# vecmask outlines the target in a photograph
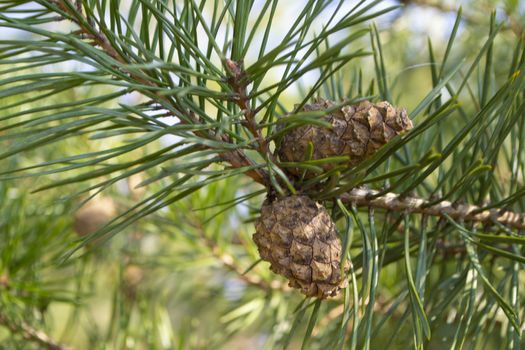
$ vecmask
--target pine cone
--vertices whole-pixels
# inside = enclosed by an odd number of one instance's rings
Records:
[[[79,236],[85,236],[93,233],[112,219],[117,213],[117,208],[113,199],[109,197],[97,196],[87,203],[75,213],[74,220],[74,229]]]
[[[278,149],[278,153],[281,161],[290,162],[303,162],[307,157],[308,145],[311,141],[314,147],[311,160],[316,160],[336,156],[342,156],[346,155],[350,157],[349,166],[354,166],[373,154],[381,147],[397,135],[412,129],[413,125],[405,109],[397,109],[385,101],[374,104],[368,101],[364,101],[354,106],[347,105],[320,118],[327,121],[332,125],[331,129],[316,125],[305,125],[294,129],[283,137]],[[327,100],[319,99],[316,103],[304,106],[303,111],[311,111],[324,110],[334,106],[334,102]],[[296,168],[289,168],[288,170],[291,174],[300,175],[303,170]],[[333,168],[334,164],[323,164],[324,171]],[[312,177],[314,173],[307,173],[307,177]]]
[[[253,237],[262,259],[271,263],[271,270],[286,277],[291,287],[300,289],[304,295],[322,298],[336,295],[338,291],[346,285],[346,281],[342,278],[340,265],[341,245],[337,235],[334,223],[324,207],[305,196],[289,196],[270,202],[266,200],[262,206],[260,218],[255,222],[256,232]]]

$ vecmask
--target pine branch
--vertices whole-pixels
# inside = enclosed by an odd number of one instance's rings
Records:
[[[17,324],[13,322],[6,316],[0,312],[0,324],[4,326],[10,330],[14,334],[18,334],[22,336],[25,340],[38,344],[50,350],[67,350],[71,349],[70,347],[60,343],[56,341],[43,331],[35,329],[28,324],[24,322]]]
[[[291,290],[289,288],[278,281],[274,280],[269,283],[258,276],[247,275],[242,268],[237,265],[233,256],[221,250],[215,241],[206,236],[204,227],[199,223],[194,224],[198,230],[201,239],[210,250],[214,257],[218,259],[225,267],[236,274],[237,274],[238,278],[248,284],[256,287],[267,292],[274,290]]]
[[[496,222],[515,229],[525,229],[525,213],[518,213],[501,209],[491,209],[485,210],[481,207],[473,205],[463,204],[456,205],[449,201],[444,201],[437,204],[430,204],[431,202],[422,198],[412,197],[405,197],[401,198],[398,194],[392,193],[387,193],[377,197],[379,191],[368,189],[356,188],[340,196],[342,201],[348,203],[352,203],[357,206],[379,208],[397,212],[405,212],[411,214],[415,213],[442,217],[446,214],[452,218],[468,222],[477,222],[489,224]]]
[[[74,5],[68,0],[49,0],[50,3],[58,7],[63,11],[72,16],[71,20],[75,22],[80,28],[81,32],[93,38],[96,42],[107,54],[120,63],[126,63],[125,59],[113,48],[105,34],[95,29],[93,20],[82,14],[82,4],[80,1],[76,1]],[[83,18],[91,26],[88,27],[79,19]],[[145,81],[141,81],[142,83],[151,84],[150,82]]]
[[[262,134],[255,118],[255,111],[249,106],[250,100],[247,91],[247,86],[249,83],[247,80],[247,75],[244,69],[242,62],[237,62],[230,60],[226,60],[225,66],[229,69],[231,76],[228,82],[231,86],[238,96],[235,100],[236,103],[243,113],[246,119],[244,123],[243,123],[257,140],[259,153],[264,157],[270,155],[269,146],[267,141]]]
[[[254,165],[242,150],[234,150],[234,151],[224,152],[219,154],[221,158],[228,162],[235,168],[239,168]],[[269,178],[267,172],[261,169],[253,169],[245,172],[245,174],[251,178],[256,182],[265,185],[269,185]]]
[[[18,324],[9,319],[7,316],[0,312],[0,324],[7,328],[13,334],[19,334],[25,339],[31,342],[37,343],[45,347],[50,350],[67,350],[71,349],[70,347],[60,343],[56,341],[43,331],[35,329],[25,322],[21,322]],[[10,288],[9,277],[7,274],[2,274],[0,277],[0,287],[1,287],[7,290]]]
[[[71,16],[71,20],[80,27],[80,31],[79,35],[86,35],[92,37],[96,44],[107,54],[121,64],[128,64],[126,60],[112,45],[105,34],[94,27],[94,21],[82,12],[82,4],[77,1],[74,6],[69,0],[49,0],[49,2]],[[263,153],[268,153],[268,146],[266,141],[260,132],[255,121],[255,117],[248,105],[246,94],[246,86],[240,81],[241,75],[245,72],[239,69],[232,71],[235,66],[231,60],[225,63],[231,71],[239,74],[235,76],[233,85],[239,95],[237,102],[246,116],[248,129],[257,137],[260,149]],[[218,155],[222,158],[236,168],[253,166],[252,162],[241,149],[231,151],[223,152]],[[268,177],[265,171],[260,169],[252,169],[244,172],[255,181],[262,184],[269,184]],[[155,94],[154,98],[173,106],[174,110],[178,110],[183,114],[189,114],[190,120],[196,123],[199,122],[193,112],[183,111],[173,105],[168,97],[157,94]],[[156,87],[156,84],[122,67],[116,67],[128,74],[135,80],[147,86]],[[231,138],[225,134],[220,138],[211,133],[199,132],[194,132],[196,135],[211,139],[220,140],[231,143]],[[84,24],[89,22],[89,27]],[[186,123],[182,119],[180,123]]]
[[[195,216],[196,223],[187,223],[194,206],[209,208],[210,203],[227,196],[226,210],[242,202],[237,200],[238,182],[217,182],[243,173],[270,191],[272,186],[284,196],[296,190],[327,202],[339,197],[352,208],[346,213],[345,256],[354,258],[343,305],[336,305],[325,318],[321,302],[304,301],[290,316],[295,317],[288,339],[296,335],[306,310],[313,305],[302,347],[308,347],[310,338],[317,335],[316,346],[330,348],[368,348],[380,328],[387,340],[389,330],[381,327],[391,316],[399,326],[392,334],[408,345],[409,317],[413,313],[415,345],[423,347],[422,326],[428,327],[427,314],[433,334],[439,334],[440,321],[447,312],[458,316],[453,325],[459,327],[452,343],[461,345],[471,334],[491,336],[490,309],[503,308],[509,320],[507,334],[517,349],[521,340],[516,320],[522,303],[521,279],[523,238],[512,235],[509,229],[525,229],[525,214],[505,209],[522,210],[524,189],[517,190],[523,171],[523,76],[523,47],[517,45],[508,74],[514,78],[503,84],[502,64],[496,65],[493,42],[500,27],[492,18],[488,39],[470,67],[447,69],[452,65],[450,51],[460,23],[485,25],[480,11],[470,8],[465,19],[459,14],[441,63],[431,47],[432,91],[410,112],[417,125],[416,130],[390,144],[354,168],[341,166],[334,171],[294,182],[282,163],[273,161],[269,145],[281,136],[274,116],[287,113],[282,96],[307,73],[320,71],[319,80],[303,96],[302,106],[317,94],[334,100],[375,98],[377,84],[381,98],[394,102],[398,88],[390,80],[377,27],[371,30],[376,77],[365,89],[369,72],[359,65],[342,67],[354,57],[366,56],[359,25],[391,10],[368,11],[381,1],[361,2],[345,14],[342,0],[322,29],[311,25],[322,22],[321,13],[337,1],[307,0],[281,42],[271,29],[278,0],[261,1],[262,9],[250,1],[171,2],[134,0],[127,3],[79,0],[37,0],[52,12],[25,8],[26,1],[8,0],[0,12],[0,25],[41,35],[45,40],[2,40],[2,64],[21,63],[4,71],[10,74],[46,64],[77,61],[92,66],[89,71],[43,74],[35,72],[6,78],[0,95],[14,98],[7,106],[30,106],[0,117],[10,122],[1,131],[12,131],[0,139],[20,141],[0,155],[1,160],[80,134],[100,139],[116,136],[139,135],[121,146],[26,166],[26,161],[0,174],[5,179],[17,178],[19,171],[41,176],[88,168],[93,170],[58,181],[47,188],[105,178],[92,189],[103,189],[136,173],[153,174],[141,184],[148,185],[163,179],[155,193],[137,197],[138,203],[93,238],[115,232],[202,189],[206,196],[192,197],[179,224],[182,230],[190,225],[192,256],[207,254],[219,267],[260,294],[247,293],[234,303],[245,304],[232,311],[209,338],[232,337],[263,317],[258,333],[286,329],[289,317],[281,317],[295,297],[278,295],[291,290],[284,282],[243,267],[245,260],[233,252],[236,248],[245,251],[249,241],[238,244],[205,231],[206,215]],[[94,97],[73,95],[72,102],[48,103],[43,99],[83,85],[90,88],[106,87]],[[106,342],[123,332],[140,341],[142,333],[133,334],[132,322],[123,322],[116,302]],[[39,341],[42,333],[26,324],[15,327],[20,342],[34,342],[56,349]],[[33,27],[59,19],[70,21],[76,27],[69,33]],[[154,152],[144,146],[169,133],[183,140]],[[467,230],[468,222],[497,226],[510,235],[477,233]],[[391,263],[405,267],[406,273],[394,275],[395,283],[383,283],[382,270]],[[449,219],[437,237],[427,230],[427,216]],[[129,106],[117,99],[133,91],[141,94],[150,101]],[[133,317],[142,329],[144,324],[170,325],[170,309],[165,322],[150,322],[144,311]],[[320,169],[317,165],[336,160],[302,158],[305,168]],[[444,193],[440,199],[406,196],[410,193]],[[383,191],[357,188],[364,183],[384,183]],[[520,30],[508,8],[506,29]],[[405,234],[404,245],[389,233],[402,227]],[[356,206],[369,208],[368,223],[357,213]],[[442,201],[451,197],[471,201],[479,206]],[[314,119],[300,114],[290,128]],[[276,79],[267,72],[284,66],[283,76]],[[334,45],[333,35],[344,31],[349,36]],[[456,10],[434,0],[435,7],[447,12]],[[396,224],[388,214],[393,211],[404,213]],[[259,56],[251,66],[249,52],[259,49]],[[148,298],[145,309],[155,310],[155,298]],[[387,210],[387,215],[374,218],[374,208]],[[421,226],[408,214],[423,214]],[[401,288],[400,296],[386,303],[393,291]],[[400,1],[422,6],[431,0]],[[276,348],[275,337],[268,337],[267,348]],[[161,120],[167,116],[180,120],[175,125]],[[136,285],[123,285],[132,298]],[[221,230],[220,211],[212,216]],[[264,36],[260,46],[255,43],[262,28]],[[31,101],[38,101],[47,106],[31,108]],[[483,79],[477,92],[475,72]],[[27,100],[26,95],[44,90],[42,94]],[[45,55],[25,57],[26,50]],[[120,107],[105,107],[109,101],[119,103]],[[202,303],[190,296],[184,303]],[[210,310],[221,301],[210,299]],[[8,282],[0,274],[0,288]],[[266,49],[268,37],[272,39],[270,52]],[[507,257],[508,261],[493,261],[498,256]],[[341,319],[340,327],[333,327],[335,319]],[[485,204],[481,199],[490,197],[493,202]],[[472,97],[463,101],[466,89]],[[445,102],[444,89],[452,98]],[[445,119],[454,112],[454,122]],[[278,302],[266,302],[269,295]],[[0,324],[7,320],[0,312]],[[455,81],[457,71],[464,75]],[[174,234],[172,244],[180,243]],[[479,253],[471,244],[479,244]]]
[[[236,274],[237,274],[238,278],[243,281],[247,284],[254,286],[267,292],[273,290],[287,290],[286,286],[278,281],[274,280],[269,283],[257,276],[249,275],[245,274],[241,268],[236,264],[234,259],[232,255],[220,251],[216,243],[206,239],[206,244],[210,249],[213,255],[228,269]]]

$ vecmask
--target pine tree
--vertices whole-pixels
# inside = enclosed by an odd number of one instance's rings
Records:
[[[0,236],[0,349],[242,349],[246,348],[359,349],[523,349],[525,235],[525,39],[523,5],[520,1],[471,1],[465,12],[446,2],[310,0],[286,3],[276,0],[1,0],[0,5]],[[408,12],[429,8],[454,15],[442,44],[401,29]]]

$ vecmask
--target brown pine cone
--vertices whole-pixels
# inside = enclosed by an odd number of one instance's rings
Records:
[[[113,199],[109,197],[97,196],[88,202],[75,213],[74,220],[74,229],[79,236],[86,236],[93,233],[106,224],[117,214],[117,207]]]
[[[308,296],[323,298],[336,295],[339,290],[346,286],[346,280],[342,278],[340,265],[341,253],[341,244],[337,236],[335,225],[326,209],[306,196],[289,196],[270,202],[266,199],[261,210],[261,216],[255,223],[256,232],[253,237],[262,259],[271,263],[270,269],[274,272],[284,276],[288,279],[291,287],[300,289],[302,293]]]
[[[413,125],[405,109],[396,108],[385,101],[374,104],[368,101],[363,101],[356,105],[349,105],[320,117],[332,125],[331,129],[316,125],[305,125],[294,129],[284,136],[278,148],[278,155],[283,162],[303,162],[307,157],[308,143],[312,143],[314,147],[311,159],[316,160],[330,157],[346,155],[350,157],[349,166],[354,166],[375,153],[381,147],[397,135],[412,129]],[[327,100],[319,99],[316,103],[305,105],[303,111],[311,111],[324,110],[334,106],[334,102]],[[298,168],[287,168],[292,175],[300,175],[303,171]],[[324,171],[333,168],[334,164],[323,164]],[[312,177],[314,173],[307,173],[307,177]]]

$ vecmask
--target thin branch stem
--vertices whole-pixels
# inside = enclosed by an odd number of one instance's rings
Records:
[[[257,140],[259,153],[264,157],[270,155],[268,142],[267,141],[262,134],[255,117],[256,111],[251,108],[249,94],[247,93],[248,77],[244,69],[242,62],[237,62],[230,60],[226,60],[225,65],[229,71],[231,76],[228,82],[237,95],[235,102],[245,116],[245,120],[243,124]]]
[[[72,348],[65,345],[57,342],[44,332],[40,330],[35,329],[28,324],[24,322],[15,323],[11,321],[8,317],[1,313],[0,314],[0,324],[4,326],[9,329],[11,333],[20,335],[26,340],[31,342],[36,343],[50,350],[69,350]]]
[[[111,44],[108,39],[106,35],[100,31],[96,30],[94,27],[90,28],[86,26],[82,21],[73,19],[76,17],[83,17],[92,27],[94,24],[92,20],[83,15],[82,10],[82,5],[80,1],[76,1],[74,7],[77,12],[72,11],[70,10],[71,4],[69,0],[50,0],[50,2],[54,4],[60,8],[64,12],[69,14],[73,17],[72,20],[78,25],[82,32],[89,35],[93,35],[96,42],[107,54],[117,61],[124,64],[126,63],[125,59],[119,54]],[[154,85],[150,82],[144,81],[140,81],[151,86]]]
[[[280,282],[275,280],[268,282],[257,276],[246,274],[235,262],[235,258],[231,255],[221,250],[216,241],[208,237],[205,232],[205,228],[198,221],[194,225],[197,229],[201,239],[210,250],[214,257],[218,259],[227,269],[235,273],[239,279],[250,285],[254,286],[267,292],[274,290],[289,290],[290,288]]]
[[[278,281],[274,280],[268,283],[261,278],[255,275],[251,275],[245,274],[240,267],[236,264],[233,256],[227,253],[221,251],[218,247],[214,242],[210,240],[206,240],[206,244],[210,249],[213,255],[229,270],[233,272],[237,275],[239,279],[243,281],[247,284],[257,287],[265,291],[276,290],[281,290],[286,289],[284,285]]]
[[[220,157],[231,164],[233,167],[237,168],[254,165],[253,163],[248,157],[242,150],[234,150],[232,151],[224,152],[219,154]],[[261,169],[252,169],[247,171],[243,173],[250,177],[256,182],[266,186],[270,183],[269,178],[267,172]]]
[[[451,202],[447,201],[443,201],[437,204],[429,205],[430,201],[421,198],[413,197],[405,197],[401,198],[398,194],[392,193],[387,193],[377,197],[379,191],[361,188],[356,188],[341,195],[341,201],[348,203],[353,203],[357,206],[379,208],[397,212],[416,213],[442,217],[444,213],[455,219],[459,219],[468,222],[492,223],[497,222],[508,227],[516,229],[525,229],[525,213],[518,213],[501,209],[489,209],[485,210],[478,206],[465,204],[455,205]]]

